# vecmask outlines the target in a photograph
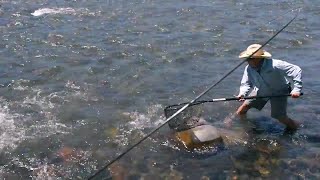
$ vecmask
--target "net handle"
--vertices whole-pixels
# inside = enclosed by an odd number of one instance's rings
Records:
[[[192,106],[201,104],[211,102],[231,101],[243,99],[245,100],[250,99],[254,99],[271,98],[284,97],[291,96],[291,94],[283,94],[281,95],[260,96],[249,96],[240,98],[236,97],[222,98],[213,99],[209,100],[196,101],[192,103],[190,103],[189,107]],[[174,107],[178,107],[184,105],[189,104],[189,102],[185,102],[185,103],[176,104],[165,107],[164,111],[166,112],[167,109]],[[300,95],[303,95],[305,93],[300,93]]]

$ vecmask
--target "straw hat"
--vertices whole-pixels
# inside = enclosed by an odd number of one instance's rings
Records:
[[[259,49],[262,46],[259,44],[253,44],[249,46],[248,47],[245,51],[244,51],[240,53],[239,58],[247,58],[257,50],[258,48],[259,50],[253,55],[250,57],[252,58],[270,58],[272,55],[268,52],[262,49]]]

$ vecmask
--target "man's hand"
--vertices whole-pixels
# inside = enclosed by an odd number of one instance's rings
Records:
[[[244,95],[238,94],[240,95],[234,96],[240,99],[238,100],[240,101],[244,101],[245,99],[244,100]]]
[[[291,95],[292,98],[299,98],[301,94],[299,93],[301,92],[292,92]]]

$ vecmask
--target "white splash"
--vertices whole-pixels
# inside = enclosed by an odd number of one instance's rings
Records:
[[[64,124],[59,122],[57,118],[55,113],[52,113],[52,109],[56,108],[59,105],[50,101],[54,97],[56,100],[55,94],[43,97],[41,90],[31,88],[22,84],[17,83],[12,87],[21,87],[21,91],[26,91],[30,92],[31,96],[26,96],[22,102],[12,102],[8,103],[5,99],[0,99],[0,141],[0,152],[4,150],[12,150],[16,148],[22,141],[26,141],[37,138],[46,137],[57,133],[66,134],[70,132],[70,127]],[[39,117],[46,119],[43,121],[38,120],[36,121],[32,114],[26,113],[17,113],[11,110],[11,106],[15,107],[19,107],[29,109],[33,109],[38,112]]]
[[[18,142],[25,137],[25,130],[22,128],[17,127],[14,122],[14,119],[17,118],[17,115],[13,115],[8,112],[8,107],[4,106],[2,107],[0,107],[0,125],[1,123],[0,130],[0,153],[3,149],[10,148],[8,149],[12,149],[16,148]]]
[[[31,14],[31,15],[36,16],[41,16],[47,14],[74,14],[77,12],[72,8],[42,8],[37,10],[36,10],[32,13]]]
[[[162,112],[162,106],[159,104],[158,104],[148,107],[147,113],[145,114],[137,112],[123,113],[123,115],[129,116],[129,118],[133,121],[130,121],[128,125],[129,125],[130,128],[139,129],[152,128],[157,126],[161,124],[165,121],[165,119],[161,117],[159,119],[159,112],[163,113]]]
[[[113,140],[116,143],[122,146],[125,146],[129,144],[133,137],[134,138],[141,137],[146,135],[144,131],[147,128],[152,128],[156,127],[161,124],[166,120],[160,115],[159,114],[163,112],[163,108],[160,104],[156,104],[149,107],[148,106],[147,112],[143,113],[135,111],[133,112],[123,112],[123,115],[128,118],[129,118],[129,122],[125,125],[121,125],[118,129],[118,133]]]

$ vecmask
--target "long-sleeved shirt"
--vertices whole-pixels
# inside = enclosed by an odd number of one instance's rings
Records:
[[[256,93],[257,95],[262,96],[275,95],[288,94],[288,87],[292,81],[293,87],[291,93],[296,92],[300,92],[301,94],[302,88],[302,71],[300,67],[296,65],[280,60],[274,59],[265,59],[262,65],[259,73],[253,68],[248,65],[245,68],[240,87],[240,91],[239,95],[247,95],[252,88]]]

